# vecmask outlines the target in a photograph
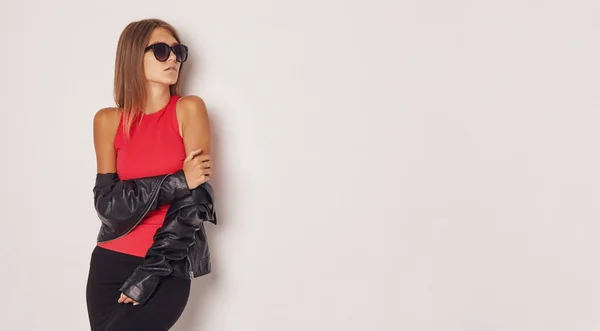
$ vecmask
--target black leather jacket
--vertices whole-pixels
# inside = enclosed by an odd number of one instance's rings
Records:
[[[141,304],[145,303],[151,296],[162,278],[169,275],[186,278],[195,278],[211,273],[210,253],[203,222],[208,221],[217,225],[212,186],[207,182],[192,190],[188,190],[183,171],[181,170],[171,174],[127,180],[120,180],[117,173],[97,174],[94,189],[94,206],[102,223],[97,238],[97,242],[107,242],[123,236],[131,231],[148,213],[167,203],[171,203],[163,224],[155,234],[153,244],[147,252],[143,264],[138,267],[120,289],[123,293]]]

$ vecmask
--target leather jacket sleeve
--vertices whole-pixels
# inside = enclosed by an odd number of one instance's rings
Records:
[[[120,232],[133,226],[149,212],[164,204],[191,194],[186,182],[183,170],[179,170],[175,173],[127,180],[121,180],[116,173],[97,174],[94,189],[94,206],[101,221],[115,232]]]
[[[162,277],[167,276],[172,273],[171,261],[177,261],[185,259],[189,253],[190,249],[195,242],[195,234],[200,228],[202,222],[207,221],[217,224],[216,213],[214,207],[212,186],[207,182],[192,190],[190,196],[174,201],[168,211],[162,227],[158,229],[154,237],[154,242],[147,252],[144,263],[137,268],[120,289],[121,292],[141,304],[145,303],[154,292]]]

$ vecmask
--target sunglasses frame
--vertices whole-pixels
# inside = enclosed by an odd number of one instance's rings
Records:
[[[181,63],[186,62],[187,60],[189,51],[188,46],[181,44],[176,44],[172,46],[169,45],[163,42],[159,42],[154,44],[153,44],[146,47],[144,52],[148,52],[146,51],[152,50],[155,57],[157,61],[163,62],[167,61],[170,56],[171,51],[175,56],[177,61]],[[168,54],[169,54],[166,59],[162,60],[157,57],[155,50],[155,48],[162,45],[166,46],[169,50]],[[182,47],[185,49],[186,53],[185,59],[182,61],[179,59],[177,54],[174,48],[177,47]]]

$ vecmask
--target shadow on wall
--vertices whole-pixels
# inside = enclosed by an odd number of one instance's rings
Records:
[[[220,254],[216,248],[224,246],[221,244],[224,226],[227,222],[227,202],[222,199],[228,195],[223,190],[226,185],[219,185],[225,178],[221,177],[223,172],[219,170],[219,152],[222,147],[220,141],[220,131],[219,110],[211,107],[209,100],[205,100],[208,110],[211,123],[211,133],[212,147],[211,156],[217,168],[211,182],[215,191],[215,206],[219,223],[215,226],[211,223],[205,223],[211,257],[212,270],[210,274],[192,280],[192,286],[188,303],[183,314],[171,330],[176,331],[206,330],[207,311],[204,307],[210,307],[210,302],[218,295],[220,286],[220,274],[219,270]],[[189,40],[190,55],[181,73],[181,95],[195,94],[204,99],[201,91],[190,91],[187,87],[191,81],[199,82],[201,75],[201,67],[204,62],[201,58],[201,48],[191,40]],[[182,40],[192,39],[182,36]]]
[[[171,330],[176,331],[182,331],[205,330],[206,326],[204,324],[207,318],[207,310],[204,308],[209,306],[214,297],[218,296],[220,285],[220,254],[217,248],[225,246],[221,243],[225,235],[224,229],[228,219],[226,210],[227,202],[220,198],[228,196],[222,189],[227,185],[219,185],[223,178],[220,171],[215,171],[216,176],[211,181],[215,190],[215,206],[219,223],[215,226],[211,223],[205,223],[209,247],[211,254],[211,258],[212,270],[210,274],[197,278],[192,281],[192,287],[188,303],[182,316]],[[220,164],[218,155],[214,152],[220,150],[221,146],[218,131],[218,121],[215,116],[211,116],[212,136],[212,150],[211,155],[216,165]],[[209,109],[211,115],[217,111]]]

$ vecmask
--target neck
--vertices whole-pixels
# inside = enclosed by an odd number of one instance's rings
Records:
[[[164,84],[149,83],[146,90],[147,94],[146,103],[143,112],[146,114],[151,114],[156,112],[164,108],[171,98],[169,86]]]

